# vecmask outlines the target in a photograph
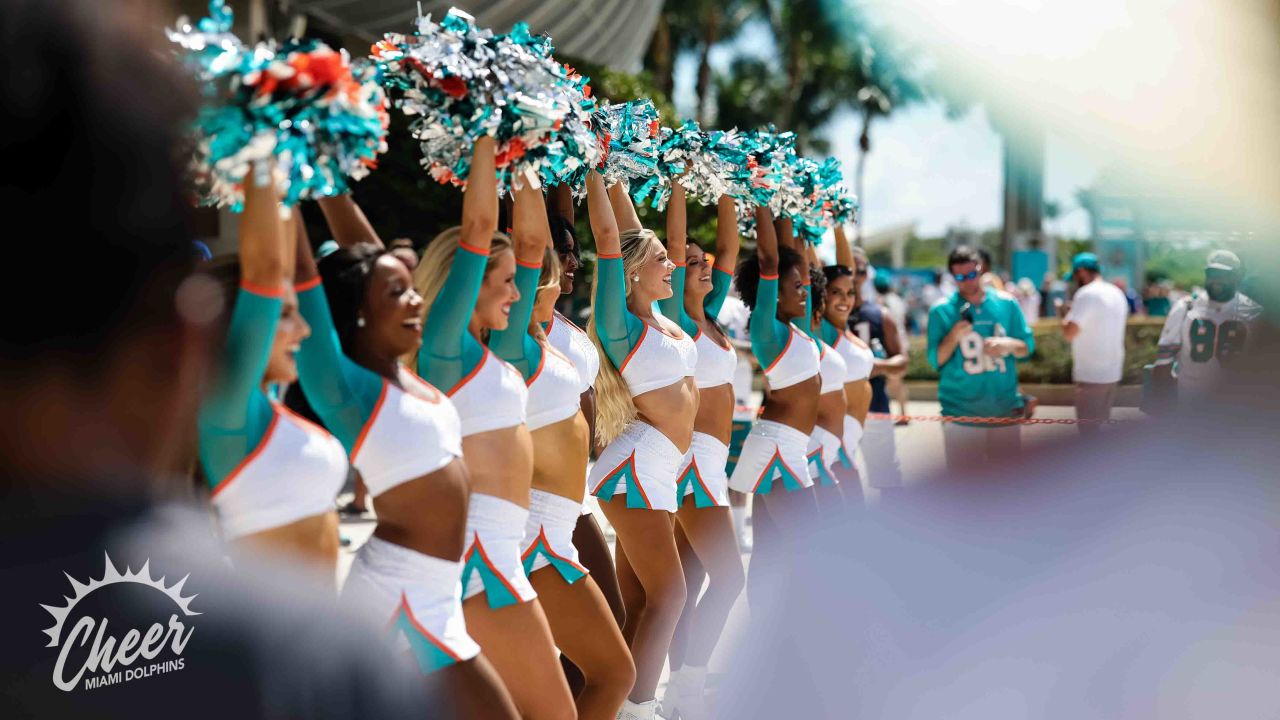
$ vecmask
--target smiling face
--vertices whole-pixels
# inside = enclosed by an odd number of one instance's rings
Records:
[[[573,292],[577,272],[581,267],[581,261],[576,243],[572,236],[566,233],[566,239],[567,246],[557,253],[561,264],[561,272],[559,282],[559,286],[561,294],[568,294]]]
[[[475,308],[474,315],[482,328],[494,330],[507,329],[511,307],[521,297],[515,283],[516,265],[513,252],[508,249],[490,257]]]
[[[377,357],[399,357],[417,349],[422,339],[422,299],[413,286],[412,277],[402,261],[388,253],[378,258],[370,274],[360,317],[365,324],[357,329],[359,343]]]
[[[713,265],[709,262],[710,258],[696,243],[689,242],[686,247],[686,262],[685,297],[696,304],[701,302],[712,289]]]
[[[286,383],[295,381],[298,375],[296,358],[301,342],[309,336],[311,331],[310,327],[299,311],[296,292],[291,288],[287,288],[284,303],[269,357],[264,379],[268,383]]]
[[[778,314],[781,319],[788,321],[805,315],[807,294],[798,268],[792,267],[779,277],[779,289]]]
[[[672,293],[671,277],[675,266],[669,259],[665,248],[655,236],[649,235],[647,239],[649,244],[641,250],[648,259],[633,271],[633,278],[628,278],[631,282],[631,292],[637,301],[646,303],[671,297]]]
[[[836,328],[846,328],[849,316],[857,304],[856,289],[853,276],[842,275],[828,281],[826,288],[826,299],[824,317]]]

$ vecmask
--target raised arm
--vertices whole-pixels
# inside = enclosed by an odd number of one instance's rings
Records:
[[[250,404],[253,398],[259,396],[283,302],[285,267],[277,191],[271,183],[259,187],[252,180],[254,173],[250,171],[243,211],[239,218],[240,287],[237,292],[218,373],[210,391],[202,403],[200,417],[203,426],[229,430],[243,430],[251,413]]]
[[[541,360],[541,347],[528,333],[538,288],[544,254],[552,241],[542,192],[526,183],[522,189],[516,190],[513,206],[513,243],[517,266],[514,280],[521,296],[511,308],[507,328],[490,332],[488,345],[499,357],[515,366],[527,380],[535,373]]]
[[[589,215],[597,250],[597,263],[593,302],[593,320],[597,334],[609,360],[616,367],[622,367],[633,346],[632,339],[644,330],[642,321],[629,312],[626,305],[626,280],[617,221],[602,179],[593,169],[587,177]]]
[[[631,230],[638,230],[643,228],[637,214],[632,200],[624,183],[618,182],[608,189],[608,195],[620,232]]]
[[[355,202],[352,194],[345,194],[334,197],[322,198],[317,202],[338,245],[345,247],[365,242],[383,246],[382,241],[361,209]]]
[[[382,380],[376,373],[360,366],[344,354],[312,253],[308,236],[300,212],[295,212],[296,221],[290,224],[294,235],[295,267],[294,283],[298,295],[299,311],[311,327],[311,334],[303,340],[297,358],[300,385],[313,409],[327,427],[351,452],[367,418],[376,404],[381,391]]]
[[[777,319],[779,283],[779,257],[772,216],[767,207],[756,207],[757,233],[757,252],[760,268],[760,276],[755,307],[752,308],[748,329],[750,334],[752,350],[762,367],[769,368],[785,348],[790,338],[790,327]]]
[[[686,263],[687,221],[687,212],[685,190],[679,182],[674,182],[671,196],[667,205],[666,228],[666,240],[667,256],[675,266],[672,275],[672,296],[659,301],[659,308],[664,315],[684,328],[689,324],[684,309],[684,290],[687,272]]]
[[[834,231],[834,236],[836,256],[836,264],[847,267],[851,269],[855,269],[855,261],[851,245],[845,232],[843,224],[836,224]]]
[[[558,216],[566,220],[569,224],[573,224],[575,219],[575,208],[573,198],[572,189],[566,182],[548,189],[547,203],[550,210]]]
[[[465,376],[464,349],[467,345],[468,327],[483,281],[493,237],[497,230],[498,202],[493,139],[486,136],[478,140],[473,150],[468,183],[464,196],[459,243],[444,281],[426,316],[423,326],[423,342],[419,348],[418,371],[421,376],[447,393]],[[427,272],[433,270],[420,265],[417,272]]]
[[[757,256],[759,260],[761,277],[772,276],[776,279],[779,267],[780,254],[778,248],[778,242],[771,213],[767,207],[757,207],[755,210],[757,235]]]
[[[789,248],[796,252],[800,259],[796,268],[805,292],[805,314],[803,318],[798,319],[800,328],[812,337],[817,339],[812,328],[812,305],[811,280],[809,272],[809,257],[805,249],[798,246],[798,242],[793,230],[793,223],[791,219],[786,217],[775,220],[775,228],[778,238],[778,244]]]
[[[714,317],[718,315],[727,297],[736,267],[740,244],[738,229],[736,204],[733,198],[728,196],[720,196],[717,206],[716,252],[712,275],[713,287],[704,299],[704,309],[709,316]]]

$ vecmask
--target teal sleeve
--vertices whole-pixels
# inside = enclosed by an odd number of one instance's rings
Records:
[[[712,318],[717,318],[727,298],[732,280],[732,274],[715,266],[712,273],[712,289],[704,299],[704,308],[707,315]]]
[[[1035,351],[1034,335],[1028,324],[1019,304],[1014,300],[1009,300],[1005,302],[1009,308],[1010,322],[1010,328],[1009,332],[1012,337],[1024,341],[1027,347],[1027,357],[1021,360],[1028,360]]]
[[[222,355],[222,362],[211,389],[202,402],[198,416],[199,454],[209,485],[214,488],[233,471],[258,445],[270,424],[273,414],[270,402],[261,389],[283,303],[281,295],[270,296],[242,287],[238,292]]]
[[[621,256],[598,257],[596,270],[598,274],[594,306],[596,331],[606,354],[615,367],[621,367],[643,334],[645,323],[629,311],[626,305],[625,273]]]
[[[515,281],[521,297],[511,308],[508,327],[503,330],[492,331],[489,336],[488,346],[497,356],[518,369],[527,382],[537,370],[542,358],[542,347],[528,332],[542,270],[540,266],[529,266],[521,264],[516,268]]]
[[[488,253],[460,245],[454,256],[448,275],[429,311],[423,326],[423,340],[418,357],[418,374],[440,390],[450,392],[483,359],[483,349],[467,330],[476,304],[488,260]]]
[[[663,315],[677,323],[683,331],[691,336],[696,335],[699,330],[696,325],[686,311],[684,304],[684,292],[687,279],[687,266],[678,266],[672,272],[672,297],[659,301],[659,308]]]
[[[756,304],[751,314],[748,328],[753,352],[762,367],[767,368],[780,356],[790,339],[790,327],[776,318],[778,303],[778,277],[768,278],[762,277],[759,283]]]
[[[343,352],[323,288],[317,285],[298,293],[299,310],[311,328],[311,335],[302,342],[297,361],[301,387],[313,409],[329,431],[351,452],[365,424],[373,412],[381,395],[385,378],[354,362]]]
[[[927,358],[930,366],[937,370],[941,369],[938,362],[938,352],[940,341],[950,330],[955,323],[954,318],[949,317],[950,303],[939,303],[929,310],[927,329],[928,333],[927,338]]]
[[[820,326],[819,331],[821,340],[828,345],[834,347],[840,338],[840,332],[837,328],[824,318],[820,322]]]

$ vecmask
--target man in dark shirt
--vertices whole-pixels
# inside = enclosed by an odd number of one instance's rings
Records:
[[[132,6],[61,0],[8,0],[0,5],[0,164],[5,170],[0,208],[10,227],[25,229],[6,243],[7,282],[0,283],[0,299],[10,311],[0,329],[0,396],[6,399],[0,434],[0,610],[8,623],[0,654],[0,717],[392,718],[433,716],[429,690],[375,629],[338,610],[333,587],[278,567],[230,566],[206,513],[175,502],[190,494],[186,480],[198,393],[209,364],[211,328],[222,299],[215,288],[188,274],[193,260],[182,181],[172,164],[191,94],[158,59],[163,49],[124,30],[121,20]]]

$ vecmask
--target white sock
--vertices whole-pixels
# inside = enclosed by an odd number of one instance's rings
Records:
[[[707,669],[705,666],[694,666],[686,665],[681,668],[684,688],[690,695],[699,696],[703,695],[705,692]]]
[[[687,686],[687,679],[684,672],[685,666],[680,667],[670,671],[666,688],[666,693],[674,697],[682,692]]]

